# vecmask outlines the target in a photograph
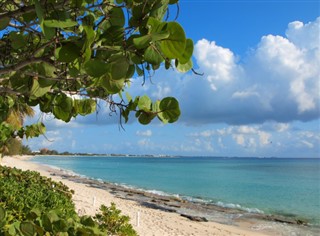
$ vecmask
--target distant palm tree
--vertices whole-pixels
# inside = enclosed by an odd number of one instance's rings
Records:
[[[10,108],[6,121],[7,123],[13,125],[15,129],[18,129],[22,127],[23,126],[24,120],[27,117],[33,117],[35,113],[33,109],[28,105],[25,103],[16,103]]]
[[[9,109],[8,115],[5,121],[7,123],[13,126],[16,130],[21,128],[23,126],[24,120],[26,117],[30,117],[34,116],[35,112],[34,111],[28,104],[24,103],[17,102],[19,100],[16,100],[16,103]],[[10,138],[1,148],[0,153],[0,157],[1,159],[1,154],[5,154],[11,152],[10,148],[16,148],[17,146],[17,141],[20,142],[20,146],[22,146],[21,141],[22,140],[18,140],[14,142],[15,141],[11,139],[18,139],[16,138]],[[16,144],[12,146],[11,144]]]

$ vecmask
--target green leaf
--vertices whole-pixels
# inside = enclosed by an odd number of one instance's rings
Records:
[[[93,227],[95,226],[95,221],[91,218],[93,217],[87,216],[82,216],[81,219],[81,223],[86,226]]]
[[[162,99],[159,105],[160,113],[158,113],[158,118],[164,123],[172,123],[178,120],[179,117],[181,113],[180,110],[178,101],[174,98],[172,97],[168,97],[163,99]]]
[[[63,21],[62,20],[48,19],[49,20],[44,20],[44,25],[50,28],[66,28],[75,26],[79,23],[78,22],[70,20],[72,19],[67,19]]]
[[[170,36],[170,33],[166,31],[162,31],[164,32],[152,33],[151,35],[152,39],[152,43],[153,42],[161,40],[166,39]]]
[[[86,36],[85,43],[83,47],[84,55],[83,54],[85,63],[86,62],[91,58],[92,52],[91,46],[95,39],[96,34],[92,27],[93,26],[83,26],[84,32],[85,30]]]
[[[126,78],[127,73],[129,68],[129,63],[126,57],[117,55],[116,55],[112,58],[110,58],[109,67],[109,74],[110,74],[112,79],[115,80],[120,80]]]
[[[96,101],[92,99],[76,99],[78,100],[74,100],[74,105],[76,112],[77,113],[83,116],[90,114],[95,111],[96,107]]]
[[[144,56],[145,61],[154,65],[159,65],[163,60],[164,62],[164,58],[159,54],[159,50],[155,44],[151,44],[145,51]]]
[[[188,63],[190,60],[192,56],[194,47],[193,42],[191,39],[187,39],[186,42],[186,46],[184,51],[180,57],[177,59],[179,59],[179,63],[184,64]]]
[[[34,0],[36,12],[37,15],[39,20],[40,27],[46,39],[51,39],[55,34],[55,29],[53,28],[49,28],[45,25],[44,24],[44,15],[43,10],[42,8],[39,0]]]
[[[30,94],[33,98],[37,98],[42,96],[48,92],[50,91],[51,87],[52,86],[42,87],[41,87],[37,79],[35,79],[34,78],[32,87],[30,93]]]
[[[87,74],[95,78],[98,78],[107,73],[109,68],[108,68],[107,64],[102,61],[98,59],[91,59],[84,64],[84,68]]]
[[[15,49],[19,49],[25,47],[27,42],[26,41],[24,37],[21,33],[15,32],[11,32],[9,37],[12,43],[11,44],[14,50]]]
[[[170,4],[174,4],[178,3],[179,0],[169,0],[169,4],[172,5]]]
[[[55,50],[55,57],[56,57],[58,61],[68,63],[73,61],[79,57],[80,57],[80,48],[74,43],[68,42],[63,45]]]
[[[150,111],[152,103],[151,99],[147,96],[145,95],[141,97],[140,98],[138,104],[139,109],[147,112]]]
[[[187,63],[183,64],[181,64],[177,59],[177,63],[176,67],[178,71],[184,73],[192,69],[193,65],[192,59],[190,59]]]
[[[155,118],[156,114],[149,112],[141,112],[141,114],[139,116],[138,120],[141,124],[146,125],[148,124]]]
[[[138,37],[133,39],[133,42],[136,48],[138,49],[142,49],[147,47],[150,43],[152,39],[151,35],[146,35],[144,36]]]
[[[160,2],[158,6],[156,6],[154,7],[156,8],[151,11],[150,16],[152,16],[156,18],[157,19],[162,20],[164,16],[167,11],[169,0],[162,0],[161,3]]]
[[[22,222],[20,225],[20,229],[23,235],[26,236],[33,236],[37,233],[36,232],[35,228],[33,224],[29,222]]]
[[[102,77],[100,81],[101,86],[105,88],[108,92],[108,93],[112,94],[116,94],[120,92],[124,86],[124,79],[120,80],[112,80],[110,77],[106,76],[104,77]]]
[[[113,26],[120,26],[122,27],[125,23],[125,19],[124,14],[122,9],[123,8],[113,7],[111,11],[109,13],[110,20],[110,24]]]
[[[186,38],[185,33],[182,27],[176,22],[169,22],[167,28],[167,29],[170,34],[170,36],[166,39],[161,41],[160,44],[161,49],[165,56],[171,59],[179,58],[185,50],[186,44]]]
[[[8,17],[4,17],[4,18],[0,20],[0,30],[2,30],[6,28],[9,24],[10,22],[10,18]]]
[[[53,101],[53,111],[52,111],[55,117],[62,120],[66,122],[69,122],[73,114],[72,109],[73,111],[73,100],[69,97],[68,97],[64,94],[60,94],[56,96]]]
[[[39,74],[43,76],[53,78],[51,77],[56,77],[55,73],[56,71],[56,67],[45,62],[41,62],[43,63],[38,63],[37,66],[37,70]]]
[[[40,135],[45,133],[46,132],[46,128],[44,124],[41,122],[37,123],[36,123],[25,127],[25,135],[27,139],[31,137],[38,137]]]
[[[4,208],[1,206],[0,207],[0,222],[5,220],[6,216],[6,212]]]

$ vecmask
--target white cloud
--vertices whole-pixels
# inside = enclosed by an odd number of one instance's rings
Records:
[[[313,144],[305,140],[300,141],[307,147],[309,148],[313,148],[315,146]]]
[[[244,135],[240,134],[233,134],[232,136],[236,142],[238,144],[242,146],[246,145],[245,144],[245,140]]]
[[[152,136],[152,131],[151,130],[139,131],[139,129],[136,133],[136,135],[141,136],[145,136],[149,137]]]
[[[320,92],[319,80],[320,70],[320,43],[319,39],[320,17],[313,22],[306,24],[295,22],[289,24],[286,37],[275,35],[267,35],[262,37],[256,48],[252,50],[246,57],[239,61],[231,50],[217,45],[213,42],[203,39],[196,43],[194,56],[200,71],[205,73],[202,78],[186,76],[183,81],[179,81],[180,99],[183,114],[182,119],[188,124],[211,123],[224,122],[230,124],[240,124],[261,123],[272,120],[281,123],[285,123],[297,120],[306,121],[320,118],[320,100],[319,96]]]
[[[278,133],[279,132],[283,132],[289,129],[290,125],[286,123],[277,123],[275,126],[275,127]]]

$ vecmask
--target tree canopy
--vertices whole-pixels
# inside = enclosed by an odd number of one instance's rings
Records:
[[[95,111],[98,99],[106,101],[111,111],[119,111],[124,121],[128,121],[130,113],[134,113],[140,124],[148,124],[157,116],[163,123],[171,123],[176,121],[180,115],[179,103],[174,97],[168,97],[153,102],[147,95],[132,98],[128,92],[124,93],[125,89],[129,87],[133,77],[139,77],[146,79],[147,75],[163,66],[167,69],[174,68],[181,72],[186,72],[192,68],[193,41],[187,38],[182,26],[175,21],[168,21],[169,5],[178,4],[178,0],[4,0],[0,0],[0,142],[2,146],[9,137],[32,137],[37,136],[45,132],[45,127],[42,122],[19,128],[7,119],[17,107],[30,107],[39,106],[41,112],[53,114],[55,118],[68,122],[78,115],[84,116]],[[121,97],[116,102],[115,95]],[[22,114],[18,117],[23,117],[29,114]]]

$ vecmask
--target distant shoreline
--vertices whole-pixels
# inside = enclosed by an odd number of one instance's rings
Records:
[[[234,156],[230,157],[226,156],[197,156],[175,155],[165,155],[141,154],[143,155],[135,154],[101,154],[79,153],[73,153],[71,154],[53,154],[55,155],[47,154],[40,154],[28,155],[24,155],[18,156],[20,155],[13,156],[18,158],[22,156],[35,157],[55,156],[60,157],[82,157],[80,156],[88,157],[86,156],[93,157],[121,157],[140,158],[192,158],[196,157],[203,158],[210,158],[231,159],[319,159],[320,162],[320,157],[252,157],[246,157]]]

